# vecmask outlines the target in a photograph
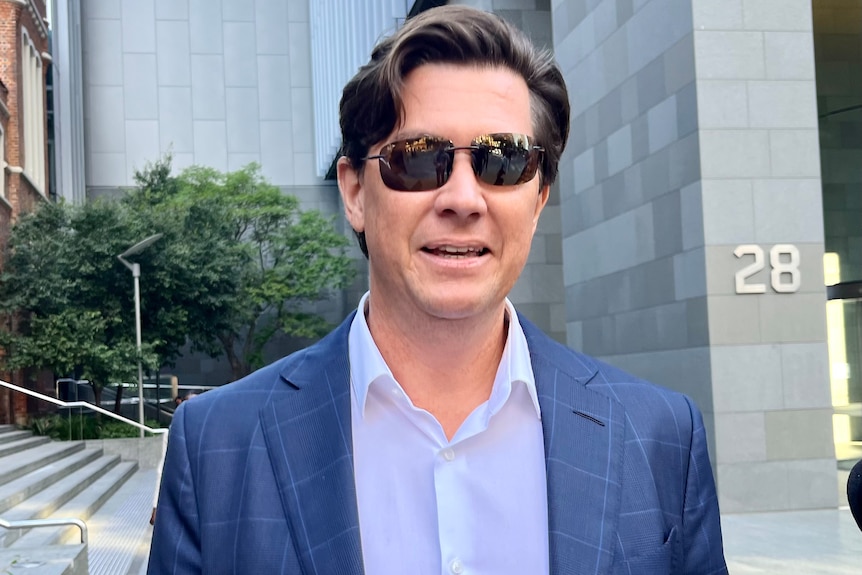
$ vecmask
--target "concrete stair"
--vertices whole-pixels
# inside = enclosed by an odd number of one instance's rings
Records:
[[[137,470],[138,462],[125,462],[117,455],[105,455],[101,449],[86,446],[83,441],[62,442],[34,436],[28,431],[21,431],[12,426],[0,426],[0,518],[9,521],[54,518],[90,519]],[[80,530],[73,526],[24,529],[0,529],[0,573],[25,572],[32,575],[83,575],[88,573],[87,547],[79,544]]]

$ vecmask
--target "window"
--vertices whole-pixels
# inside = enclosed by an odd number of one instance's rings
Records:
[[[45,154],[44,93],[43,86],[44,78],[41,58],[35,46],[25,32],[22,38],[22,47],[21,56],[22,70],[21,79],[22,87],[23,129],[24,147],[23,169],[29,180],[38,188],[40,192],[45,193]]]

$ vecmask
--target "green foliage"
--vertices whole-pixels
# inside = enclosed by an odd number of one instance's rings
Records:
[[[135,343],[129,338],[119,338],[112,342],[105,336],[121,323],[119,316],[109,316],[99,311],[70,307],[49,315],[33,312],[29,320],[29,332],[27,336],[11,339],[9,344],[10,356],[8,362],[10,368],[45,367],[57,373],[74,373],[82,379],[98,382],[121,380],[131,380],[136,377],[137,353]],[[156,363],[151,344],[143,348],[142,358],[150,365]]]
[[[203,289],[189,295],[194,301],[185,306],[190,327],[189,340],[195,349],[213,354],[223,353],[231,364],[234,378],[241,377],[262,364],[264,346],[278,333],[301,337],[319,337],[330,327],[319,317],[307,312],[308,304],[327,298],[333,289],[344,287],[352,277],[353,265],[344,252],[349,240],[334,228],[333,222],[316,211],[301,211],[297,198],[283,193],[263,179],[256,163],[226,175],[211,168],[194,165],[172,179],[163,162],[138,175],[140,191],[126,198],[136,211],[146,211],[145,206],[172,212],[175,221],[183,221],[187,241],[178,243],[190,250],[176,256],[183,261],[194,261],[187,270],[199,274],[192,286],[206,286],[208,282],[218,283],[217,289]]]
[[[131,438],[136,438],[140,436],[140,430],[136,427],[120,421],[114,420],[103,419],[98,427],[99,438],[96,439]],[[145,425],[153,429],[160,428],[159,423],[155,420],[146,420]],[[152,437],[154,434],[145,431],[145,437]]]
[[[138,356],[134,338],[134,322],[129,273],[116,261],[116,255],[128,246],[132,232],[127,228],[128,212],[115,202],[97,201],[78,208],[62,204],[44,204],[35,212],[22,217],[11,230],[3,271],[0,275],[0,344],[5,349],[4,366],[12,369],[23,368],[48,369],[62,376],[70,375],[91,380],[97,392],[103,383],[124,379],[135,373]],[[151,340],[142,348],[142,361],[149,366],[157,365],[154,350],[155,341]]]
[[[67,414],[63,415],[56,414],[32,418],[27,429],[39,436],[47,436],[57,440],[83,440],[125,438],[136,438],[140,436],[140,430],[136,427],[120,421],[108,418],[98,418],[90,414]],[[159,422],[153,420],[147,420],[146,425],[151,428],[160,428]],[[146,432],[146,436],[152,436],[152,433]]]
[[[58,375],[90,380],[99,399],[101,387],[109,382],[135,380],[138,356],[135,344],[133,285],[131,274],[115,256],[155,232],[164,235],[155,244],[128,259],[139,263],[143,344],[140,358],[149,371],[173,362],[185,345],[214,356],[225,354],[238,378],[262,364],[263,348],[277,333],[314,338],[329,328],[320,317],[308,312],[312,303],[323,300],[350,281],[353,267],[345,252],[348,240],[318,211],[300,211],[298,200],[266,182],[255,164],[227,174],[197,165],[173,176],[169,156],[136,173],[137,187],[118,200],[95,200],[80,206],[47,203],[19,220],[11,231],[0,281],[0,344],[7,352],[1,367],[49,369]]]

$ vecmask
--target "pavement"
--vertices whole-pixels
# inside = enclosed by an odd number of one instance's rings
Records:
[[[858,575],[862,572],[862,536],[847,506],[833,509],[735,514],[723,514],[721,518],[727,564],[731,575]],[[88,521],[90,529],[90,574],[145,575],[152,529],[148,524],[156,475],[152,469],[137,473],[106,506]]]
[[[722,520],[725,552],[730,574],[735,575],[773,574],[804,575],[859,575],[862,571],[862,536],[848,508],[844,507],[839,509],[723,515]]]

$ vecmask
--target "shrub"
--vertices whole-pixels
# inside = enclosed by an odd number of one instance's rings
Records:
[[[124,422],[105,418],[98,418],[93,415],[77,414],[60,415],[55,414],[41,417],[33,418],[27,428],[36,435],[50,437],[57,440],[88,440],[96,439],[129,438],[139,437],[139,429]],[[146,425],[152,428],[161,427],[156,420],[147,420]],[[150,432],[145,436],[153,436]]]

